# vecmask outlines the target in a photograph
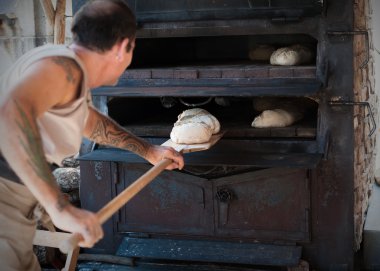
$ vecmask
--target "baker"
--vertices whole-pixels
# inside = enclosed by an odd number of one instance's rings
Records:
[[[174,160],[166,169],[181,169],[184,164],[182,155],[169,147],[155,146],[125,130],[115,122],[92,107],[89,90],[103,85],[114,85],[125,69],[130,65],[135,44],[136,24],[135,17],[129,8],[120,0],[96,0],[88,3],[75,15],[72,26],[73,42],[71,46],[57,45],[47,45],[33,49],[17,60],[0,78],[0,201],[0,256],[1,270],[41,270],[32,249],[32,243],[36,228],[36,223],[31,214],[36,205],[40,204],[47,211],[56,227],[65,231],[82,234],[83,240],[79,245],[85,247],[92,247],[104,234],[95,213],[74,207],[63,197],[51,172],[51,165],[60,165],[63,159],[78,152],[81,144],[82,135],[95,142],[131,151],[144,158],[152,164],[157,164],[163,157]]]

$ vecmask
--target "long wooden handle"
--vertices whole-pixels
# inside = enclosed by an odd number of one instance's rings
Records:
[[[101,224],[102,224],[106,221],[124,205],[147,185],[157,176],[169,165],[172,163],[172,159],[164,159],[157,164],[153,167],[124,190],[124,191],[114,198],[108,203],[100,210],[96,214]],[[82,239],[82,235],[75,233],[70,238],[63,241],[59,247],[62,252],[66,254],[73,249],[78,246],[78,244]]]

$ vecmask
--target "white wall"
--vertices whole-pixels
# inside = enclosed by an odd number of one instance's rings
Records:
[[[1,51],[5,51],[9,53],[10,57],[14,61],[23,54],[33,48],[44,44],[53,42],[53,28],[49,25],[41,5],[41,0],[14,0],[18,2],[12,8],[12,19],[6,20],[8,19],[3,20],[6,24],[0,32],[0,41]],[[71,39],[70,27],[72,19],[72,0],[66,0],[66,43],[70,43]],[[56,0],[52,0],[54,7],[56,4]]]

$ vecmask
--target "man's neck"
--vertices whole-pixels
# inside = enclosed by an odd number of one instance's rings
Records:
[[[105,62],[106,57],[105,55],[91,50],[74,43],[69,46],[70,49],[72,49],[82,62],[84,64],[87,74],[87,87],[91,89],[94,88],[99,87],[103,84],[104,72],[107,62]]]

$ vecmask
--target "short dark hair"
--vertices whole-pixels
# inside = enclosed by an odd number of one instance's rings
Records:
[[[122,0],[96,0],[85,3],[75,15],[73,21],[71,30],[73,34],[73,41],[78,44],[92,50],[99,52],[104,52],[111,49],[115,44],[126,38],[129,38],[129,43],[127,47],[128,52],[132,46],[131,44],[136,35],[136,19],[133,13],[127,5]]]

